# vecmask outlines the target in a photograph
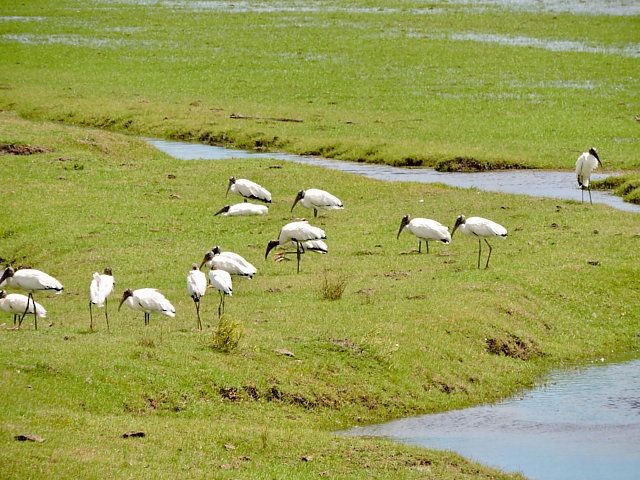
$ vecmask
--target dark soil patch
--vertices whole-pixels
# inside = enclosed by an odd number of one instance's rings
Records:
[[[10,144],[0,143],[0,154],[23,155],[30,155],[34,154],[45,153],[50,151],[42,147],[34,146],[26,144],[18,144],[12,143]]]
[[[502,160],[494,161],[492,162],[480,160],[472,157],[453,157],[455,158],[443,160],[437,163],[434,170],[441,172],[478,172],[494,170],[525,169],[529,168],[528,166],[514,162],[509,162]]]
[[[502,337],[486,338],[486,349],[489,353],[497,355],[502,355],[523,360],[529,360],[543,355],[542,351],[533,340],[523,339],[510,333],[507,337]]]

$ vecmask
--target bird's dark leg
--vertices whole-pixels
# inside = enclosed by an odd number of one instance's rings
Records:
[[[195,303],[197,315],[198,320],[198,324],[199,330],[202,330],[202,326],[200,316],[199,309],[200,311],[200,303],[201,302],[197,301],[193,303]]]
[[[108,300],[109,299],[105,298],[105,316],[108,332],[110,332],[109,322],[108,315]]]
[[[14,314],[13,318],[13,322],[14,326],[14,328],[16,324],[18,319],[19,314]]]
[[[149,325],[149,318],[150,314],[146,312],[144,312],[144,322],[145,326],[148,325]]]
[[[243,202],[247,203],[246,202],[248,201],[247,198],[243,198]]]
[[[19,327],[20,327],[28,311],[29,306],[29,302],[31,298],[31,294],[29,291],[29,293],[25,310],[22,315],[19,321]]]
[[[584,188],[585,187],[581,186],[581,203],[585,202],[584,201]]]
[[[481,238],[479,238],[479,244],[478,261],[477,268],[480,269],[481,250]]]
[[[318,211],[315,207],[314,209],[314,218],[317,217],[318,213]]]
[[[428,253],[429,255],[429,247],[428,240],[425,240],[426,248],[427,255]]]
[[[489,247],[489,252],[485,268],[486,269],[488,268],[490,257],[492,252],[492,248],[490,244],[485,237],[485,241]]]
[[[591,206],[592,205],[592,201],[591,192],[590,186],[589,184],[588,190],[590,202]]]
[[[297,265],[297,273],[299,273],[300,269],[301,248],[301,246],[300,242],[296,241],[296,247]]]
[[[419,247],[418,252],[421,253],[421,246],[422,240],[419,239]]]
[[[90,331],[93,331],[93,326],[92,309],[92,302],[90,301],[89,300],[90,318]]]
[[[219,319],[221,318],[223,302],[224,298],[224,293],[222,292],[220,292],[220,297],[221,297],[218,309],[218,315]]]

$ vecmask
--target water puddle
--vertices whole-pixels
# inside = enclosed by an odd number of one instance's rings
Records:
[[[439,183],[450,186],[477,189],[487,191],[580,201],[582,192],[578,189],[573,171],[525,170],[516,170],[470,173],[445,173],[426,168],[403,168],[384,165],[349,162],[283,153],[260,153],[199,144],[153,139],[145,139],[152,145],[172,157],[185,160],[272,159],[299,163],[327,168],[380,180],[425,183]],[[616,209],[640,213],[640,206],[624,202],[621,198],[604,191],[592,191],[593,202],[606,204]],[[601,173],[592,175],[592,179],[600,179],[611,175]]]
[[[640,15],[640,4],[635,0],[479,0],[449,0],[450,3],[467,6],[474,9],[490,7],[494,7],[534,13],[566,13],[580,15],[632,16]]]
[[[451,450],[482,463],[508,471],[519,471],[532,480],[599,480],[603,479],[636,480],[640,473],[640,359],[630,362],[600,366],[553,374],[545,385],[519,397],[495,404],[399,420],[384,424],[357,428],[341,433],[357,436],[381,436],[405,443],[443,450]]]

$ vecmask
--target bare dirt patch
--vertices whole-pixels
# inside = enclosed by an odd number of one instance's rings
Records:
[[[523,339],[516,335],[510,334],[504,337],[494,337],[486,339],[486,349],[489,353],[497,355],[502,355],[523,360],[529,360],[544,354],[533,340]]]
[[[30,155],[34,154],[45,153],[50,151],[42,147],[25,144],[5,143],[0,143],[0,155],[6,154],[17,155]]]

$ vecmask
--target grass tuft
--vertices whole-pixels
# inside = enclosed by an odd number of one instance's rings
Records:
[[[211,336],[209,347],[217,351],[225,353],[229,353],[236,350],[238,348],[244,333],[240,323],[222,317],[213,331]]]
[[[347,277],[341,274],[330,275],[325,271],[320,289],[321,297],[327,300],[339,300],[342,296],[346,288],[348,281]]]

